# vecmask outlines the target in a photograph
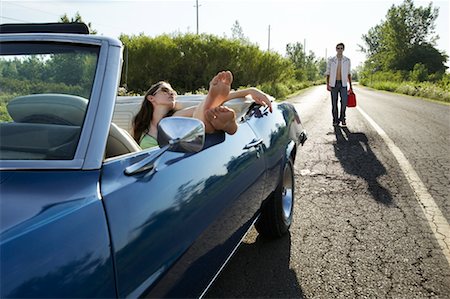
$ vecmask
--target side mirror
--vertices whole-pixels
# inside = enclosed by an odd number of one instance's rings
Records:
[[[158,125],[158,144],[162,148],[169,144],[168,150],[179,152],[198,152],[203,148],[205,140],[205,127],[202,121],[194,118],[182,117],[168,117],[161,120]]]
[[[187,152],[191,153],[200,151],[203,148],[205,140],[205,127],[202,121],[193,118],[181,117],[168,117],[161,120],[158,125],[158,144],[162,147],[158,150],[153,152],[147,157],[125,169],[125,175],[132,175],[146,171],[154,171],[154,163],[164,152],[168,151]]]

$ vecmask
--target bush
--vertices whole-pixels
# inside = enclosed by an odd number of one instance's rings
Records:
[[[389,72],[382,71],[370,74],[365,70],[361,72],[361,77],[360,84],[377,89],[404,94],[432,99],[445,102],[450,102],[450,73],[439,73],[428,74],[426,66],[418,62],[414,67],[414,70],[408,73],[403,71]]]
[[[392,81],[376,81],[371,84],[371,87],[376,89],[389,91],[393,92],[398,88],[399,84],[399,83]]]
[[[427,98],[439,100],[439,101],[450,102],[450,92],[445,90],[441,88],[437,85],[429,82],[423,82],[415,86],[416,91],[413,95]]]
[[[79,85],[67,85],[63,83],[54,83],[41,81],[25,80],[12,79],[3,77],[4,78],[0,77],[0,86],[2,86],[2,93],[12,93],[24,95],[28,94],[41,93],[64,93],[76,95],[87,98],[91,95],[87,92],[91,92],[84,87]]]
[[[425,82],[419,83],[410,81],[400,82],[402,83],[396,82],[377,81],[375,82],[359,82],[363,85],[371,87],[377,89],[382,90],[415,96],[427,98],[450,103],[450,93],[448,81],[444,81],[448,79],[442,80],[438,85],[437,83]]]
[[[418,90],[417,87],[412,84],[404,83],[399,85],[398,85],[396,89],[392,90],[394,92],[405,94],[413,96],[416,95]]]
[[[123,67],[121,84],[131,91],[142,93],[152,84],[161,80],[165,80],[171,83],[172,87],[180,93],[191,93],[202,88],[208,88],[208,83],[217,72],[223,70],[231,70],[234,76],[232,87],[237,88],[241,86],[259,86],[267,92],[282,98],[293,92],[293,88],[302,87],[298,82],[323,76],[319,72],[317,61],[310,55],[311,60],[308,68],[297,69],[291,60],[275,52],[263,51],[256,45],[249,43],[244,43],[235,39],[230,39],[204,34],[199,35],[189,34],[174,34],[151,37],[143,35],[135,36],[123,35],[119,37],[125,46],[125,53],[128,63],[127,77]],[[306,86],[313,85],[310,81]]]
[[[140,92],[147,90],[150,85],[161,80],[167,80],[179,93],[190,92],[203,87],[208,88],[208,83],[217,72],[223,70],[230,70],[234,73],[233,88],[249,85],[254,86],[265,83],[281,82],[293,78],[294,74],[293,66],[290,60],[275,52],[261,51],[257,45],[247,44],[238,41],[205,34],[198,35],[194,34],[176,34],[172,35],[163,35],[152,38],[144,35],[136,36],[123,35],[120,37],[126,48],[128,67],[128,77],[126,77],[123,69],[121,85],[127,85],[128,89]]]
[[[312,81],[302,81],[302,82],[294,80],[288,80],[282,83],[266,83],[256,86],[258,88],[276,98],[276,100],[283,100],[297,92],[303,89],[316,85],[320,85],[325,84],[325,80],[323,78],[322,80]]]
[[[410,75],[411,80],[417,82],[423,82],[427,80],[428,78],[428,70],[426,66],[424,64],[420,63],[416,63],[414,66],[413,70]]]
[[[19,95],[20,94],[13,94],[15,93],[9,94],[2,93],[1,95],[0,93],[0,122],[7,122],[12,121],[12,120],[7,111],[7,103],[12,99]]]
[[[291,89],[285,84],[281,83],[264,83],[258,86],[258,88],[262,90],[264,92],[271,95],[277,99],[282,99],[286,97],[291,93]]]
[[[444,90],[448,92],[450,92],[450,74],[448,73],[446,73],[438,83],[439,87],[440,87]]]

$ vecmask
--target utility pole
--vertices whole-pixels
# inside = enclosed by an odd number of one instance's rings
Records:
[[[125,50],[125,87],[128,91],[128,60],[129,62],[128,57],[128,48],[126,45]]]
[[[270,51],[270,33],[271,27],[269,24],[268,29],[268,50],[266,51]]]
[[[196,6],[195,4],[196,10],[196,22],[197,36],[199,33],[199,7],[198,0],[196,0]]]

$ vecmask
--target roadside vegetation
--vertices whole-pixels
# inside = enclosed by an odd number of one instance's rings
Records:
[[[231,37],[203,34],[181,33],[165,34],[153,37],[143,35],[122,35],[118,38],[124,43],[124,61],[119,91],[119,95],[142,95],[152,84],[162,80],[168,81],[180,93],[207,93],[209,80],[220,70],[230,70],[234,73],[233,89],[251,86],[255,86],[281,100],[307,87],[325,83],[326,62],[324,58],[317,58],[311,50],[308,54],[301,43],[295,42],[286,45],[286,54],[282,55],[276,52],[262,50],[245,36],[237,20],[231,29]],[[439,11],[430,4],[425,7],[415,7],[413,0],[405,0],[400,5],[391,7],[386,14],[385,20],[370,29],[362,38],[364,44],[360,47],[367,57],[365,64],[352,72],[353,80],[372,88],[433,99],[450,103],[450,75],[445,64],[448,60],[447,54],[436,49],[435,24]],[[81,88],[86,82],[72,82],[71,77],[86,78],[76,73],[80,66],[90,61],[79,62],[75,59],[45,60],[36,57],[25,60],[0,60],[0,120],[5,121],[10,120],[5,107],[7,102],[15,96],[40,91],[62,90],[81,95]],[[65,15],[60,18],[59,22],[84,22],[78,12],[71,20]],[[60,73],[56,76],[47,71],[52,63],[60,64]],[[87,23],[92,35],[98,33]]]
[[[326,65],[324,59],[317,59],[313,53],[306,54],[301,43],[288,44],[286,57],[271,51],[263,51],[256,45],[251,43],[243,36],[236,21],[234,31],[241,34],[234,34],[232,38],[203,34],[170,34],[151,37],[143,35],[133,36],[123,35],[119,38],[125,46],[123,70],[121,84],[128,92],[143,94],[152,84],[162,80],[168,81],[179,93],[203,93],[207,92],[210,79],[220,70],[230,70],[234,75],[233,88],[237,89],[241,87],[255,86],[279,99],[284,98],[298,90],[316,84],[324,84],[323,75]]]
[[[439,11],[430,4],[426,7],[415,7],[412,0],[405,0],[402,4],[397,6],[393,5],[388,11],[385,20],[369,30],[367,34],[363,35],[364,46],[360,49],[365,52],[368,57],[359,73],[359,82],[363,85],[377,89],[433,99],[450,103],[450,76],[445,65],[448,59],[447,54],[439,51],[435,47],[438,36],[434,34],[435,24]]]

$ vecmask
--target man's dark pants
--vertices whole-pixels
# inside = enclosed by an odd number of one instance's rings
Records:
[[[347,97],[348,99],[347,92],[347,87],[343,87],[342,85],[342,81],[341,80],[337,80],[335,86],[336,87],[332,87],[331,92],[332,109],[333,123],[335,123],[342,122],[346,120],[346,115]],[[338,119],[338,94],[340,94],[341,104],[340,115]]]

